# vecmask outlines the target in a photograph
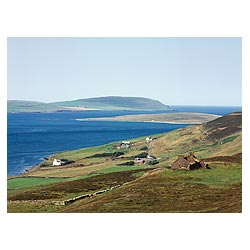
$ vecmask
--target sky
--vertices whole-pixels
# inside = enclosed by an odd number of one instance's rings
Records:
[[[27,100],[49,102],[79,99],[102,96],[124,96],[145,97],[158,100],[168,105],[198,105],[221,106],[242,106],[242,38],[236,38],[115,38],[18,38],[10,37],[8,41],[8,90],[8,100]]]

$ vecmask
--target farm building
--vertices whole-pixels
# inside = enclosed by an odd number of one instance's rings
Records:
[[[156,158],[156,157],[148,155],[147,157],[136,157],[134,161],[135,164],[147,164],[157,159]]]
[[[208,164],[207,164],[203,161],[198,159],[192,152],[187,155],[179,155],[176,161],[175,161],[171,164],[171,168],[174,169],[192,170],[202,168],[206,169],[207,167],[208,169]]]
[[[53,164],[51,165],[56,166],[61,166],[62,165],[62,161],[59,159],[54,159]]]
[[[122,141],[117,148],[119,149],[124,148],[130,148],[132,144],[130,141]]]
[[[66,165],[72,163],[74,163],[74,161],[70,161],[66,159],[54,159],[52,165],[55,166],[61,166]]]
[[[153,138],[149,137],[146,137],[146,142],[150,142],[154,139]]]

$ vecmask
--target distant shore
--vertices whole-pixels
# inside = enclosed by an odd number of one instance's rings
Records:
[[[201,113],[187,112],[180,112],[176,113],[172,113],[154,114],[149,114],[127,115],[110,117],[90,118],[79,118],[75,120],[82,121],[114,121],[135,122],[152,122],[161,123],[182,124],[201,124],[215,119],[221,117],[220,115],[208,114]]]
[[[92,108],[82,107],[78,106],[80,107],[76,106],[66,106],[62,107],[66,110],[73,111],[83,111],[96,110],[100,110],[102,109]]]

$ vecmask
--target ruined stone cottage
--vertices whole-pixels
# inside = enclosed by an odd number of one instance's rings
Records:
[[[208,164],[207,164],[203,161],[195,157],[194,153],[190,152],[192,153],[190,153],[186,155],[179,155],[177,159],[171,164],[171,168],[174,169],[192,170],[202,168],[206,169],[207,167],[208,169]]]

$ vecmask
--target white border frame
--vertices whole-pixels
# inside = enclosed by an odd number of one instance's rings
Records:
[[[0,54],[1,79],[0,100],[1,104],[0,119],[1,123],[0,128],[1,147],[0,154],[0,187],[1,243],[4,248],[8,243],[8,248],[36,249],[52,248],[69,249],[80,246],[87,248],[122,249],[157,249],[161,248],[182,249],[249,249],[248,231],[250,210],[249,197],[249,169],[246,156],[249,149],[249,124],[248,111],[249,75],[250,55],[249,51],[250,39],[247,1],[240,0],[236,1],[205,1],[191,0],[163,1],[159,0],[149,1],[133,0],[121,1],[109,0],[103,1],[99,0],[87,1],[72,0],[36,1],[26,0],[20,1],[9,0],[0,2],[0,28],[1,32],[0,43],[1,47]],[[134,37],[243,37],[243,43],[243,165],[243,214],[237,214],[6,214],[6,179],[7,175],[6,166],[7,161],[6,136],[7,132],[6,128],[7,68],[6,62],[7,56],[7,38],[12,36],[53,37],[97,37],[108,36],[119,37],[123,36]]]

